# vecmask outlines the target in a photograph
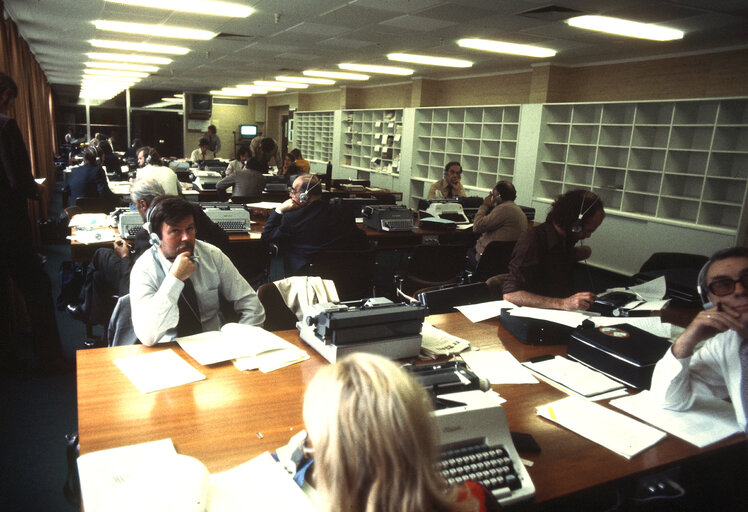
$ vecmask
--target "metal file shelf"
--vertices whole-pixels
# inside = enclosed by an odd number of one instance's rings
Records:
[[[312,161],[316,161],[325,163],[332,160],[333,152],[334,111],[326,112],[302,112],[298,113],[294,116],[293,131],[293,145],[300,149],[305,159]]]
[[[341,165],[358,171],[373,172],[395,175],[400,174],[401,144],[403,132],[403,109],[383,109],[381,110],[346,110],[342,112],[342,127],[343,141]]]

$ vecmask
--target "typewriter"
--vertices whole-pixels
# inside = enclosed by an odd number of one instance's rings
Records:
[[[414,227],[413,213],[404,205],[368,205],[363,208],[363,218],[365,226],[381,231],[412,231]]]
[[[231,205],[223,203],[214,203],[218,206],[208,206],[201,204],[207,216],[215,223],[225,231],[229,233],[248,233],[251,229],[249,212],[245,209],[243,205]]]
[[[216,190],[216,185],[222,178],[222,173],[211,170],[194,170],[193,172],[195,176],[194,182],[193,182],[196,188],[201,191],[212,190]]]
[[[124,211],[120,213],[119,212],[117,225],[121,238],[133,240],[136,235],[143,227],[143,220],[139,212],[135,211]]]
[[[423,217],[421,218],[430,216],[455,222],[457,224],[469,224],[470,222],[464,212],[462,205],[458,202],[454,200],[432,200],[426,209],[421,211]]]

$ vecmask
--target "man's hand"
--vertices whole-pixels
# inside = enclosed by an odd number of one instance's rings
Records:
[[[677,358],[683,358],[690,357],[693,353],[695,346],[702,341],[712,337],[717,334],[732,329],[739,331],[743,325],[739,322],[740,314],[732,308],[724,304],[718,304],[718,306],[700,312],[689,325],[683,333],[676,341],[672,348],[673,354]]]
[[[591,292],[580,292],[568,297],[562,301],[562,309],[569,311],[582,310],[587,310],[596,299],[596,295]]]
[[[489,194],[488,196],[484,198],[483,205],[490,209],[494,206],[494,198],[492,194]]]
[[[195,269],[195,263],[190,259],[191,253],[189,252],[182,252],[177,255],[170,269],[170,273],[183,282],[191,276]]]
[[[580,246],[575,246],[574,249],[575,260],[580,261],[585,260],[589,258],[591,254],[591,247],[582,245]]]
[[[129,257],[129,246],[125,241],[119,238],[114,241],[113,246],[114,252],[121,258]]]
[[[290,198],[288,199],[287,199],[280,205],[279,210],[284,213],[297,209],[301,207],[301,205],[293,201],[294,200]]]

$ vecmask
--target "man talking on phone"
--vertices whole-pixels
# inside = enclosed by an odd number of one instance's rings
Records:
[[[735,410],[736,419],[744,431],[747,427],[748,403],[748,247],[734,247],[716,252],[705,265],[699,274],[698,287],[705,309],[698,314],[655,367],[650,393],[667,409],[684,410],[691,408],[697,395],[722,399],[729,397]],[[702,347],[695,349],[703,341]]]
[[[494,241],[516,241],[527,229],[528,222],[527,217],[520,207],[513,203],[517,196],[516,189],[510,181],[499,181],[479,208],[473,221],[473,232],[481,235],[474,248],[470,251],[471,263],[476,265],[488,245]]]
[[[197,240],[193,209],[188,201],[175,197],[160,197],[155,199],[149,211],[146,225],[149,232],[152,247],[135,262],[130,277],[130,294],[133,326],[138,339],[144,344],[151,345],[202,332],[220,330],[219,307],[221,298],[233,304],[234,312],[239,316],[238,323],[261,326],[265,318],[264,310],[255,293],[227,256],[213,245]]]

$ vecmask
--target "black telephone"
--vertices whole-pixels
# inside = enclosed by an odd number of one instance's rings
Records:
[[[615,291],[598,296],[597,298],[590,307],[588,311],[599,313],[604,316],[626,316],[622,314],[624,306],[633,301],[640,300],[640,297],[636,294],[632,292],[620,291]]]

